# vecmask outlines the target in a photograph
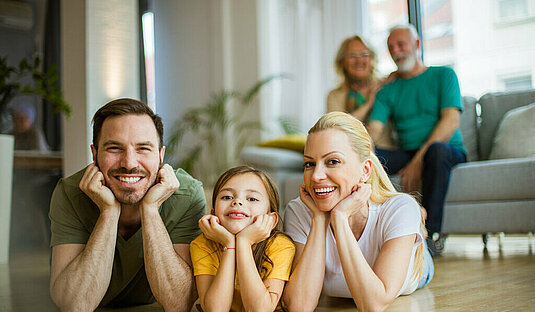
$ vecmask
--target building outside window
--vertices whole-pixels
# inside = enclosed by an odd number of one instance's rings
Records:
[[[527,40],[535,31],[535,15],[531,13],[535,7],[535,0],[474,0],[470,1],[456,0],[421,0],[424,55],[424,61],[426,65],[440,65],[451,66],[456,72],[459,78],[462,94],[478,97],[487,92],[528,89],[533,88],[533,83],[531,78],[535,72],[535,63],[532,56],[535,55],[535,41]]]

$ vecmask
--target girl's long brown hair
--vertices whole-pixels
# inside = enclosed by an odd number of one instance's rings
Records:
[[[278,191],[276,186],[272,179],[264,172],[260,170],[247,166],[240,166],[229,169],[220,176],[215,185],[212,197],[212,207],[215,209],[216,200],[220,191],[230,179],[236,176],[249,173],[255,174],[262,182],[266,189],[269,201],[270,211],[278,214],[280,202]],[[286,235],[281,230],[281,219],[279,215],[277,223],[267,239],[253,245],[253,255],[256,266],[259,273],[262,277],[262,272],[268,269],[262,265],[264,262],[268,262],[272,268],[273,262],[266,253],[266,249],[272,241],[272,239],[278,235]],[[218,244],[218,248],[222,250],[222,246]]]

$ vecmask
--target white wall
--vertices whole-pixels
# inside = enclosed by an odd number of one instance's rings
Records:
[[[209,0],[191,1],[154,1],[155,65],[156,112],[163,118],[166,136],[174,121],[178,119],[187,108],[198,106],[206,101],[210,93],[217,88],[214,84],[219,81],[221,63],[212,57],[212,53],[221,53],[221,49],[212,38],[211,21],[215,17]]]
[[[229,0],[213,1],[209,0],[187,1],[160,0],[154,2],[155,33],[156,111],[163,119],[166,134],[174,122],[179,119],[188,108],[202,106],[209,98],[211,93],[224,89],[243,90],[258,80],[257,66],[256,1],[242,0]],[[254,112],[252,118],[258,118],[258,112]]]
[[[64,120],[63,128],[64,164],[64,176],[68,176],[77,171],[83,166],[89,162],[90,156],[88,151],[90,142],[88,129],[90,124],[90,118],[87,107],[86,70],[86,30],[85,25],[86,15],[85,0],[71,0],[69,1],[61,1],[61,28],[62,88],[66,102],[70,104],[72,108],[72,113],[70,119]]]
[[[70,0],[61,2],[61,22],[62,86],[65,99],[72,107],[72,116],[64,122],[63,140],[64,152],[64,176],[69,176],[82,168],[92,161],[90,150],[90,145],[92,141],[91,118],[96,110],[112,99],[122,97],[130,97],[139,99],[139,65],[137,0]]]

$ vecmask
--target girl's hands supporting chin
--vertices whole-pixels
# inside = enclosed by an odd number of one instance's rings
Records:
[[[236,235],[236,240],[243,240],[247,242],[251,246],[256,243],[260,242],[268,238],[272,230],[276,226],[278,219],[278,215],[274,212],[262,215],[255,216],[253,222],[242,230]]]
[[[209,239],[218,243],[225,247],[230,248],[235,248],[235,235],[229,232],[226,228],[221,225],[218,217],[213,215],[204,215],[199,221],[199,226],[204,235]]]

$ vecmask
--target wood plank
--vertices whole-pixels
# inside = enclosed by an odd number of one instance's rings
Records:
[[[435,276],[428,286],[410,295],[397,298],[387,311],[531,311],[535,305],[535,265],[534,242],[529,240],[526,235],[506,235],[503,248],[499,251],[496,237],[489,239],[489,250],[484,253],[480,236],[452,236],[447,240],[444,256],[435,260]],[[34,250],[17,251],[12,255],[10,264],[0,264],[0,311],[58,311],[50,298],[48,290],[49,274],[49,248]],[[355,311],[356,307],[351,299],[335,298],[322,298],[319,306],[315,311]],[[164,311],[156,304],[125,309],[103,309],[100,311]]]

